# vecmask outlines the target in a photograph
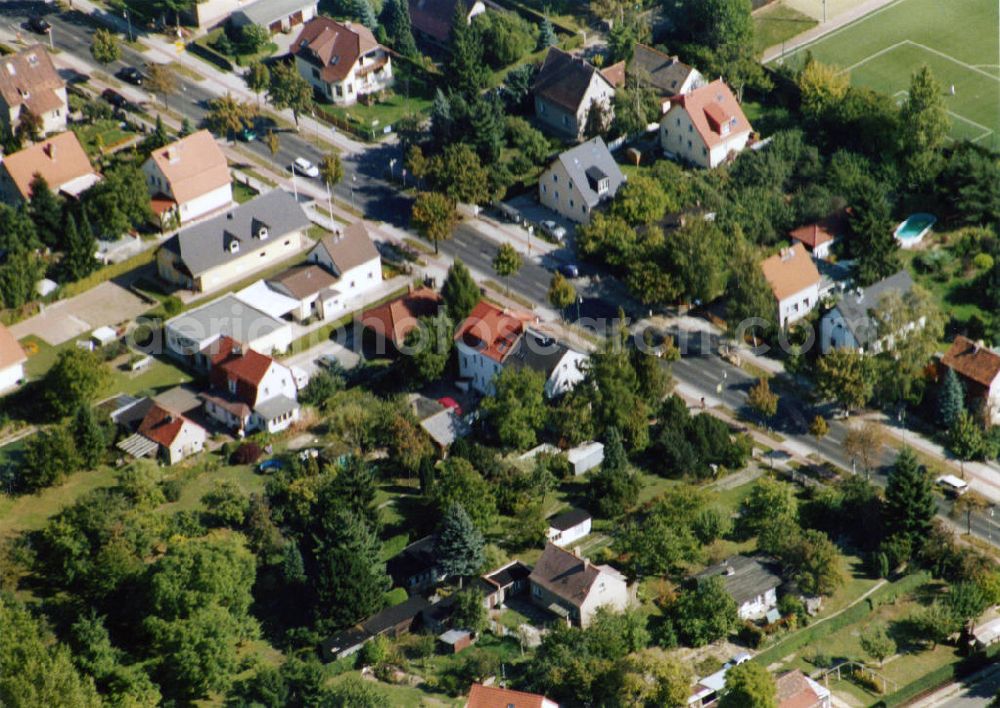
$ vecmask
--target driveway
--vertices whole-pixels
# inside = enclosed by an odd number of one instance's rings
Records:
[[[35,335],[49,344],[55,346],[91,331],[99,326],[115,326],[136,318],[155,304],[145,300],[114,281],[107,281],[75,297],[48,305],[43,305],[43,309],[38,315],[11,326],[10,330],[18,340],[30,335]]]
[[[357,364],[360,358],[357,353],[332,340],[326,340],[300,353],[287,358],[283,362],[286,366],[299,368],[306,372],[310,377],[320,368],[316,361],[323,355],[329,355],[335,357],[341,364],[345,370],[349,370]]]

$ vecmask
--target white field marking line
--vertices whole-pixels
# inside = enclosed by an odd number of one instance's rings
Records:
[[[971,142],[976,142],[993,133],[994,130],[965,117],[962,115],[950,110],[945,111],[952,117],[985,131],[976,138],[971,139]],[[908,91],[900,90],[891,95],[896,100],[901,96],[908,96]],[[955,140],[954,139],[949,136],[949,139]]]
[[[870,61],[896,49],[903,45],[907,44],[909,40],[903,40],[880,50],[849,66],[842,69],[838,74],[849,72],[858,67]]]
[[[905,0],[896,0],[896,1],[877,9],[870,13],[861,16],[828,33],[822,34],[811,41],[794,48],[782,57],[788,58],[824,40],[834,36],[867,20],[887,10],[907,1]]]
[[[961,61],[943,52],[910,40],[905,41],[917,47],[942,57],[993,80],[1000,82],[1000,77],[977,68],[973,65]]]

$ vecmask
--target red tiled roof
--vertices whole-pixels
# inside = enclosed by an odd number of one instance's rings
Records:
[[[174,414],[158,405],[153,405],[139,425],[138,432],[145,437],[165,447],[169,448],[183,427],[184,421],[183,416]]]
[[[416,327],[418,318],[435,315],[439,310],[442,300],[441,296],[433,290],[427,287],[418,289],[399,298],[363,312],[361,318],[362,325],[371,329],[377,334],[389,340],[397,347],[403,344],[407,335]]]
[[[846,227],[846,214],[843,209],[815,223],[801,226],[790,232],[791,238],[802,243],[811,250],[822,244],[832,241],[839,235],[843,234]]]
[[[720,78],[705,86],[671,99],[673,104],[684,109],[688,114],[694,127],[708,148],[714,147],[730,136],[751,130],[751,126],[730,89]],[[723,136],[721,128],[725,125],[729,125],[728,133]]]
[[[821,700],[800,670],[792,670],[777,678],[776,684],[778,703],[778,708],[814,708],[820,704]]]
[[[513,349],[524,332],[524,324],[533,320],[532,316],[526,313],[511,313],[482,299],[462,323],[455,337],[455,341],[461,341],[469,347],[476,349],[489,358],[501,364]]]
[[[987,388],[991,387],[994,382],[1000,374],[1000,354],[963,336],[959,335],[942,359],[944,365],[954,370],[958,374]]]
[[[317,16],[306,24],[291,46],[290,50],[292,54],[299,57],[320,69],[322,80],[328,83],[340,81],[347,77],[358,59],[379,46],[371,30],[360,24],[347,22],[342,23],[323,16]]]
[[[24,350],[9,329],[0,323],[0,369],[5,369],[26,361],[27,356]]]
[[[465,704],[466,708],[540,708],[544,705],[545,697],[541,695],[474,683],[471,688],[468,700]]]
[[[604,68],[600,70],[601,75],[616,88],[620,87],[625,84],[626,72],[626,61],[622,61]]]
[[[30,198],[30,185],[36,174],[41,174],[53,191],[57,191],[70,181],[89,175],[96,174],[84,150],[73,131],[67,131],[43,140],[19,151],[3,157],[2,164],[20,193],[26,200]]]
[[[251,349],[244,349],[241,354],[233,352],[230,357],[217,366],[231,378],[235,378],[255,386],[259,385],[274,360],[270,356],[264,355]]]
[[[784,249],[779,253],[764,260],[761,264],[762,271],[771,288],[775,298],[780,301],[820,282],[820,276],[816,266],[802,244],[797,242],[792,247]]]

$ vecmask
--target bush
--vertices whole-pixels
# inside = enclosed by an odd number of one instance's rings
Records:
[[[232,453],[231,462],[234,464],[254,464],[260,458],[263,453],[262,449],[257,443],[251,442],[244,442]]]
[[[171,479],[161,482],[162,491],[166,500],[171,503],[176,502],[179,500],[183,487],[183,483],[177,479]]]
[[[754,623],[746,620],[738,633],[739,640],[748,647],[754,649],[758,648],[762,643],[765,637],[765,632]]]
[[[164,300],[162,304],[163,309],[167,317],[172,317],[180,313],[183,308],[183,303],[180,298],[174,295],[171,295]]]

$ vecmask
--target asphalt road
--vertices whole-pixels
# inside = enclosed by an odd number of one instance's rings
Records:
[[[747,403],[748,390],[757,380],[741,369],[728,363],[716,354],[719,342],[715,336],[696,336],[681,342],[683,352],[685,344],[687,350],[680,360],[671,364],[674,377],[679,381],[719,400],[731,410],[752,419],[754,415]],[[780,396],[778,412],[771,424],[772,429],[782,436],[814,451],[843,470],[850,471],[855,468],[850,454],[845,451],[843,442],[849,428],[844,422],[830,419],[830,409],[813,409],[796,397]],[[974,535],[1000,547],[1000,524],[983,514],[974,514],[972,518],[972,531]],[[896,457],[895,450],[885,445],[877,458],[877,466],[871,472],[870,478],[873,483],[884,487],[887,482],[887,474]],[[828,419],[829,433],[819,441],[808,433],[807,424],[820,411]],[[952,500],[937,497],[938,514],[948,518],[966,530],[966,518],[964,514],[957,518],[949,516],[953,505]],[[861,462],[856,462],[857,473],[864,474]],[[776,385],[781,386],[780,376]]]
[[[398,226],[407,226],[411,201],[384,179],[389,169],[389,161],[400,157],[399,148],[393,145],[376,145],[361,153],[344,157],[344,179],[332,190],[345,203],[351,203],[369,218],[392,223]],[[55,13],[47,12],[44,17],[52,24],[52,41],[56,48],[70,53],[95,69],[111,75],[128,65],[143,70],[146,60],[140,53],[122,44],[122,59],[105,66],[98,65],[89,54],[94,27],[86,16],[78,12]],[[292,130],[276,128],[280,145],[277,155],[272,155],[268,147],[259,139],[243,145],[265,161],[288,170],[295,158],[303,157],[317,165],[324,153]],[[209,102],[221,92],[179,73],[177,94],[167,97],[167,108],[190,119],[193,125],[200,126],[208,112]],[[0,2],[0,21],[9,27],[20,26],[26,39],[36,36],[39,42],[47,43],[47,37],[33,33],[24,26],[31,14],[45,5],[39,2]],[[150,100],[160,102],[159,96]]]

